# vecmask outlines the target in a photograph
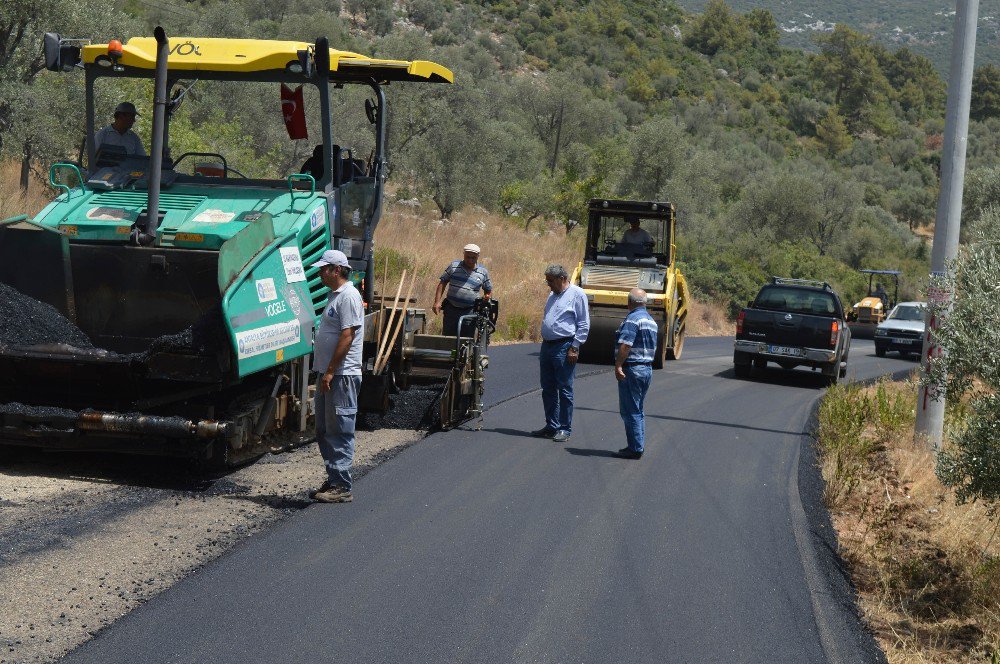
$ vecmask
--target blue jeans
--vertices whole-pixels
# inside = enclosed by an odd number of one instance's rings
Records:
[[[540,379],[546,424],[549,429],[570,433],[573,410],[573,383],[576,365],[567,362],[567,352],[572,344],[572,339],[561,342],[549,343],[542,342],[540,352]]]
[[[618,383],[620,413],[623,420],[629,449],[635,452],[642,453],[644,449],[644,400],[651,381],[652,370],[650,364],[637,364],[622,367],[626,378]]]
[[[320,389],[321,373],[318,378],[315,399],[316,437],[331,485],[350,490],[352,486],[351,469],[353,461],[355,441],[355,424],[358,405],[358,393],[361,383],[361,376],[333,376],[330,392],[323,393]]]

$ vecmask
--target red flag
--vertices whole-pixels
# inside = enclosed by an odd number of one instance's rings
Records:
[[[298,86],[294,91],[282,83],[281,88],[281,104],[283,117],[290,139],[295,140],[308,138],[304,107],[302,85]]]

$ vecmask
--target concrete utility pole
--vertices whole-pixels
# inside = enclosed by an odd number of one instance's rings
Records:
[[[946,275],[949,263],[957,256],[960,228],[971,94],[979,0],[957,0],[953,45],[949,74],[945,131],[941,171],[941,190],[938,204],[931,260],[931,282],[928,292],[929,303],[949,303],[953,294],[936,286],[934,280]],[[943,435],[945,396],[942,386],[934,383],[919,388],[915,432],[918,440],[924,440],[935,448],[940,445]],[[940,313],[934,317],[928,310],[922,350],[922,369],[926,377],[929,359],[941,354],[943,350],[932,340],[931,332],[940,325]]]

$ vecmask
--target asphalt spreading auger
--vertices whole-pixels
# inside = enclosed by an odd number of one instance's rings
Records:
[[[169,39],[159,27],[153,36],[97,44],[45,34],[45,67],[54,72],[84,72],[86,88],[86,164],[58,163],[50,167],[50,183],[63,192],[33,218],[22,215],[0,223],[0,443],[77,450],[109,450],[198,458],[212,467],[238,463],[302,439],[312,414],[310,360],[314,328],[330,293],[312,265],[326,249],[337,248],[347,255],[367,306],[361,407],[376,412],[390,410],[395,394],[419,379],[442,380],[441,426],[449,427],[480,413],[488,339],[496,320],[496,303],[482,305],[475,314],[474,335],[461,337],[425,334],[426,315],[406,298],[374,297],[373,236],[381,214],[386,161],[386,101],[383,87],[391,82],[452,83],[452,72],[433,62],[381,60],[331,48],[324,37],[314,43],[239,39]],[[169,125],[188,89],[220,82],[312,86],[318,99],[321,167],[275,179],[245,177],[220,154],[187,153],[171,158]],[[154,91],[150,157],[96,146],[96,82],[152,78]],[[334,141],[331,117],[332,93],[349,84],[372,91],[363,108],[372,128],[374,148],[367,162]],[[209,157],[212,169],[196,161]]]

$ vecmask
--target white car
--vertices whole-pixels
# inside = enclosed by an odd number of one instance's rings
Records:
[[[875,351],[878,357],[884,357],[888,351],[898,351],[902,357],[912,355],[919,356],[922,349],[922,345],[925,328],[925,319],[926,303],[913,301],[898,303],[890,312],[885,321],[877,326],[874,337]]]

